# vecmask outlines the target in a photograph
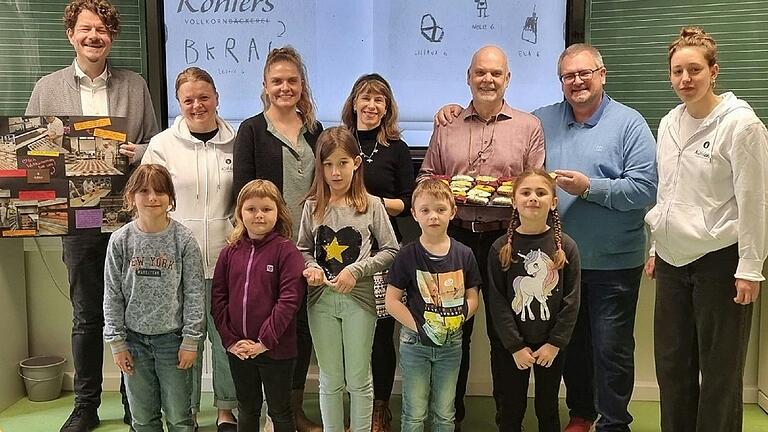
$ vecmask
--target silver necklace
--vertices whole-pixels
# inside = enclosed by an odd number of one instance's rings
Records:
[[[358,132],[356,129],[355,133],[357,140],[358,145],[360,152],[360,156],[368,163],[372,163],[373,161],[373,157],[378,151],[377,146],[378,148],[378,140],[376,140],[372,151],[370,155],[365,154],[363,150],[362,151],[362,146],[361,142],[359,138]]]

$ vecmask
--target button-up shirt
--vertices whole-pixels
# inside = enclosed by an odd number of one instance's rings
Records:
[[[86,75],[75,61],[75,75],[79,82],[82,111],[83,115],[94,116],[109,116],[109,110],[107,92],[107,81],[109,77],[108,68],[105,68],[101,75],[92,80]]]
[[[435,126],[420,172],[420,177],[431,175],[455,175],[464,174],[472,176],[484,175],[496,177],[516,177],[527,169],[543,167],[545,154],[544,137],[540,122],[535,116],[512,108],[504,102],[500,112],[489,120],[482,119],[471,103],[449,126]],[[461,220],[485,222],[510,219],[510,210],[505,208],[460,207],[456,217]]]

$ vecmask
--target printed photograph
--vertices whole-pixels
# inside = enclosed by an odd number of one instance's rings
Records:
[[[43,201],[39,202],[38,211],[38,235],[44,236],[49,235],[59,236],[68,234],[68,227],[67,198],[55,198],[57,199]]]
[[[127,169],[128,163],[127,158],[119,153],[119,142],[114,140],[105,139],[100,137],[69,137],[71,152],[65,155],[65,169],[67,177],[94,176],[108,176],[123,175]]]
[[[108,196],[112,189],[110,177],[87,177],[85,178],[77,178],[69,180],[69,193],[70,207],[76,208],[83,207],[94,207],[99,205],[101,199]]]
[[[102,233],[110,233],[115,231],[127,223],[131,221],[131,213],[123,208],[123,201],[120,197],[114,196],[101,198],[100,207],[103,211],[103,218],[101,230]]]

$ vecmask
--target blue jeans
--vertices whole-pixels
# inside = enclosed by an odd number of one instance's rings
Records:
[[[237,407],[237,398],[234,384],[230,370],[228,357],[222,343],[211,314],[211,297],[212,279],[206,279],[206,288],[205,292],[206,298],[206,324],[204,330],[204,338],[206,333],[212,347],[212,363],[213,391],[214,395],[213,402],[214,406],[220,409],[233,409]],[[192,395],[191,404],[193,414],[200,411],[202,367],[204,352],[204,341],[200,341],[197,358],[192,370]]]
[[[320,405],[324,432],[344,432],[344,417],[343,394],[345,387],[350,396],[350,424],[351,432],[370,432],[372,419],[373,397],[371,366],[371,356],[376,317],[374,311],[365,309],[347,294],[341,294],[326,287],[316,304],[308,306],[309,323],[320,372]]]
[[[634,327],[639,288],[642,272],[642,267],[618,270],[581,270],[581,306],[572,338],[567,350],[563,375],[567,390],[566,401],[571,415],[593,420],[600,414],[596,427],[596,431],[630,431],[629,424],[634,420],[628,410],[634,384]]]
[[[132,426],[136,432],[163,432],[161,417],[164,415],[168,432],[192,432],[194,428],[190,406],[191,378],[189,370],[178,369],[178,354],[182,339],[180,332],[155,335],[145,335],[129,331],[126,341],[134,361],[134,373],[125,377],[128,396],[132,412]]]
[[[424,345],[418,340],[418,334],[402,326],[400,337],[400,366],[403,387],[402,398],[401,432],[420,432],[424,430],[424,423],[430,413],[431,432],[453,432],[455,411],[454,403],[456,387],[462,356],[462,338],[461,331],[451,336],[442,347],[433,347]]]

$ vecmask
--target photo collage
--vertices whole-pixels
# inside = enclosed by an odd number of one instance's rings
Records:
[[[110,233],[130,221],[130,214],[124,210],[121,192],[127,180],[129,162],[127,157],[119,153],[119,146],[126,142],[124,119],[115,117],[50,116],[0,117],[0,237],[58,236],[92,232]]]

